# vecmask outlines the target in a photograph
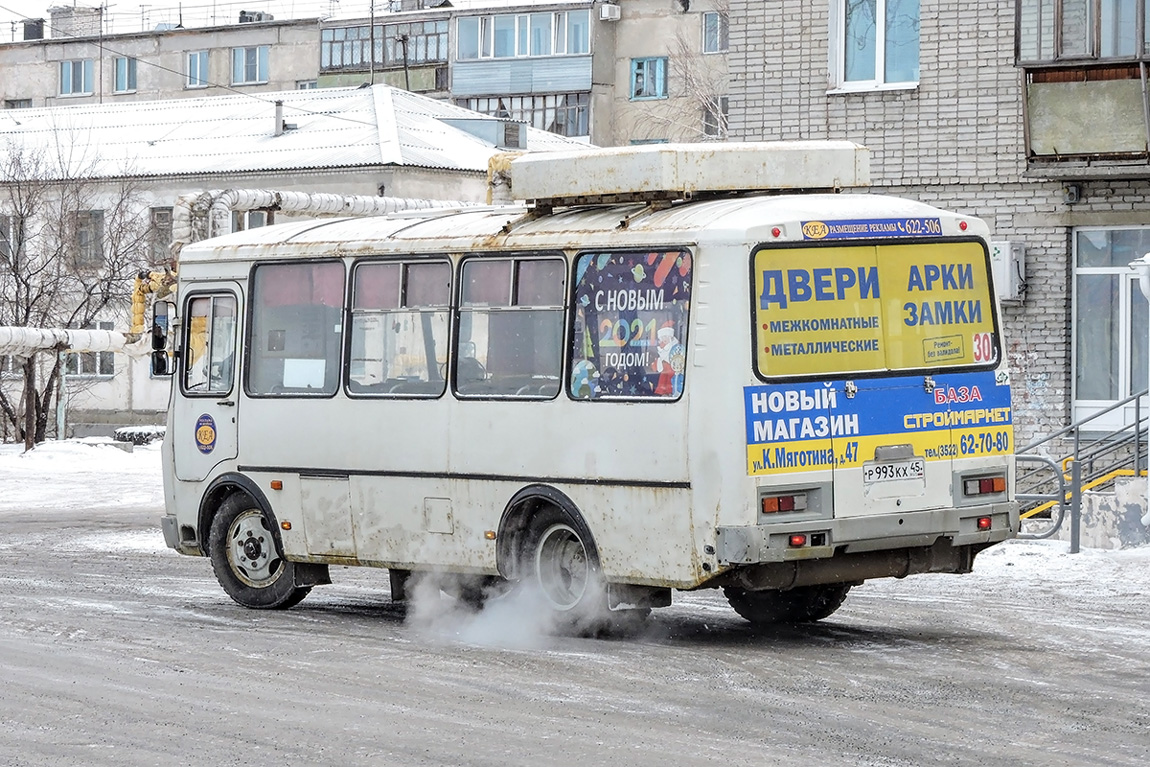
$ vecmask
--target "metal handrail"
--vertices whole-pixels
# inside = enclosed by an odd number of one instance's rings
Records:
[[[1144,416],[1141,400],[1150,390],[1142,390],[1098,412],[1074,422],[1060,430],[1016,450],[1016,460],[1038,464],[1051,469],[1058,484],[1058,493],[1016,492],[1016,498],[1021,502],[1044,502],[1057,508],[1057,515],[1052,517],[1049,528],[1040,533],[1019,534],[1021,538],[1036,539],[1051,537],[1059,530],[1066,516],[1066,503],[1070,502],[1071,532],[1071,553],[1079,551],[1081,502],[1084,484],[1118,473],[1116,469],[1124,464],[1132,464],[1132,474],[1139,475],[1145,457],[1150,464],[1150,445],[1144,447],[1144,438],[1150,436],[1150,414]],[[1120,428],[1099,435],[1083,444],[1083,428],[1098,419],[1132,403],[1134,407],[1134,419]],[[1056,439],[1072,436],[1072,453],[1057,463],[1049,457],[1025,454]],[[1051,479],[1033,479],[1040,472],[1033,470],[1017,478],[1017,482],[1034,481],[1024,487],[1037,490]],[[1107,461],[1121,451],[1121,460],[1111,463]],[[1124,454],[1132,444],[1132,456]],[[1067,479],[1071,488],[1067,492]]]
[[[1050,468],[1058,481],[1058,491],[1054,493],[1016,493],[1016,500],[1024,502],[1038,501],[1043,502],[1055,502],[1058,512],[1056,517],[1052,515],[1050,527],[1040,533],[1019,533],[1019,538],[1036,540],[1052,537],[1060,528],[1065,515],[1066,481],[1061,466],[1052,459],[1041,456],[1021,455],[1016,455],[1016,461],[1030,462],[1043,464]]]

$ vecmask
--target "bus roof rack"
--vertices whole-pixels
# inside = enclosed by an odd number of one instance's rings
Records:
[[[849,141],[781,141],[678,144],[667,144],[526,154],[511,161],[512,194],[517,198],[544,207],[583,204],[683,200],[757,192],[784,191],[831,191],[869,185],[869,149]]]

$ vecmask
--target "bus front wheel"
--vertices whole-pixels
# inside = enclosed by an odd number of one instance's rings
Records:
[[[209,533],[209,554],[216,577],[226,593],[241,606],[257,609],[286,609],[300,602],[310,591],[310,587],[295,586],[295,565],[283,558],[265,512],[244,494],[233,494],[225,500],[213,518]]]
[[[724,587],[724,593],[732,608],[741,616],[756,626],[767,626],[782,623],[812,622],[824,619],[834,613],[842,604],[852,584],[831,584],[795,588],[784,591],[775,590],[751,591],[734,587]]]

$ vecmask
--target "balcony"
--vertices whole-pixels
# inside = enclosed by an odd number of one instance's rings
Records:
[[[1150,176],[1150,37],[1149,0],[1017,0],[1015,62],[1023,72],[1023,109],[1028,175],[1064,179],[1099,179]]]

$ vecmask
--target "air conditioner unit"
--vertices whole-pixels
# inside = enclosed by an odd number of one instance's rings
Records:
[[[997,296],[1001,302],[1021,302],[1026,293],[1024,246],[1020,243],[1012,242],[991,242],[991,263]]]
[[[600,19],[603,21],[618,21],[621,17],[621,6],[609,3],[605,3],[600,6]]]

